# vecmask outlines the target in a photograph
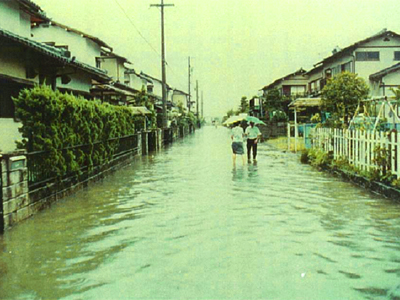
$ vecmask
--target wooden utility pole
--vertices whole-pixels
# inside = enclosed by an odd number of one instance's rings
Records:
[[[201,93],[201,117],[203,120],[204,116],[204,103],[203,94],[203,90]]]
[[[196,116],[199,117],[199,100],[198,85],[198,80],[196,80]]]
[[[187,107],[188,105],[188,110],[190,113],[191,107],[191,70],[190,55],[188,58],[188,92],[189,96],[188,98],[188,102]]]
[[[165,56],[165,45],[164,24],[164,7],[170,6],[174,6],[174,4],[164,4],[164,0],[161,0],[161,4],[152,4],[149,6],[154,7],[160,7],[161,9],[161,52],[162,78],[162,96],[163,118],[163,127],[166,128],[168,127],[167,108],[166,101],[167,103],[166,78],[166,72],[165,67],[166,63]]]

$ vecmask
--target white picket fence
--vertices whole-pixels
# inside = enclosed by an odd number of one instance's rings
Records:
[[[368,171],[378,167],[374,160],[376,154],[374,150],[378,145],[382,149],[388,150],[388,163],[389,161],[388,171],[400,178],[400,133],[390,132],[369,131],[359,130],[348,130],[325,128],[315,128],[312,133],[312,147],[322,149],[327,152],[332,151],[334,159],[344,158],[348,160],[349,163],[362,170]]]

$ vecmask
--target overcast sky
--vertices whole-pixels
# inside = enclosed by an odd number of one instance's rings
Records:
[[[165,8],[165,15],[167,58],[167,81],[171,86],[188,92],[188,59],[190,55],[193,69],[192,86],[199,80],[199,91],[204,91],[204,116],[223,116],[229,109],[238,107],[242,96],[251,97],[257,94],[262,87],[277,79],[302,68],[308,70],[323,58],[329,56],[334,47],[338,46],[342,48],[375,34],[384,28],[400,33],[400,6],[397,0],[201,0],[164,0],[166,4],[172,4],[176,6]],[[113,47],[116,53],[126,57],[132,62],[135,69],[161,79],[160,44],[160,12],[158,8],[150,8],[150,4],[160,3],[160,0],[33,0],[54,20],[100,38]],[[195,95],[193,88],[191,94]]]

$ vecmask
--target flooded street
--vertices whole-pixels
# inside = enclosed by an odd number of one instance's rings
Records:
[[[298,156],[275,151],[265,143],[259,145],[258,163],[242,166],[239,159],[236,168],[232,167],[229,130],[223,128],[206,127],[153,156],[139,158],[127,167],[71,197],[65,198],[46,210],[6,232],[0,239],[0,299],[203,299],[400,299],[400,205],[299,163]]]

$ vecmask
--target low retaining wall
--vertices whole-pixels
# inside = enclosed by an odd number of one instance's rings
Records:
[[[354,173],[350,173],[339,169],[332,169],[328,168],[327,171],[343,179],[366,189],[370,191],[394,200],[400,201],[400,190],[395,188],[376,181],[371,181],[366,178]]]
[[[161,129],[158,129],[150,131],[142,132],[138,140],[137,149],[119,156],[115,158],[107,164],[95,167],[90,173],[86,172],[82,175],[69,177],[59,181],[47,184],[43,187],[37,188],[33,190],[29,190],[28,181],[27,158],[20,152],[0,155],[0,170],[1,174],[0,189],[0,234],[6,229],[28,218],[47,207],[56,201],[86,187],[128,164],[135,158],[153,151],[160,151],[163,147],[163,133]],[[172,131],[174,139],[183,137],[192,132],[189,127],[178,127]]]
[[[0,200],[2,208],[2,222],[0,230],[3,230],[12,224],[28,218],[31,214],[31,209],[28,194],[28,179],[27,181],[28,174],[26,166],[26,157],[18,153],[14,154],[2,155],[1,160],[1,178],[2,186]]]
[[[261,124],[256,126],[259,127],[259,128],[262,134],[262,138],[263,140],[271,138],[273,138],[281,136],[286,136],[287,134],[287,123],[283,122],[275,123],[271,122],[267,122],[266,126]]]

